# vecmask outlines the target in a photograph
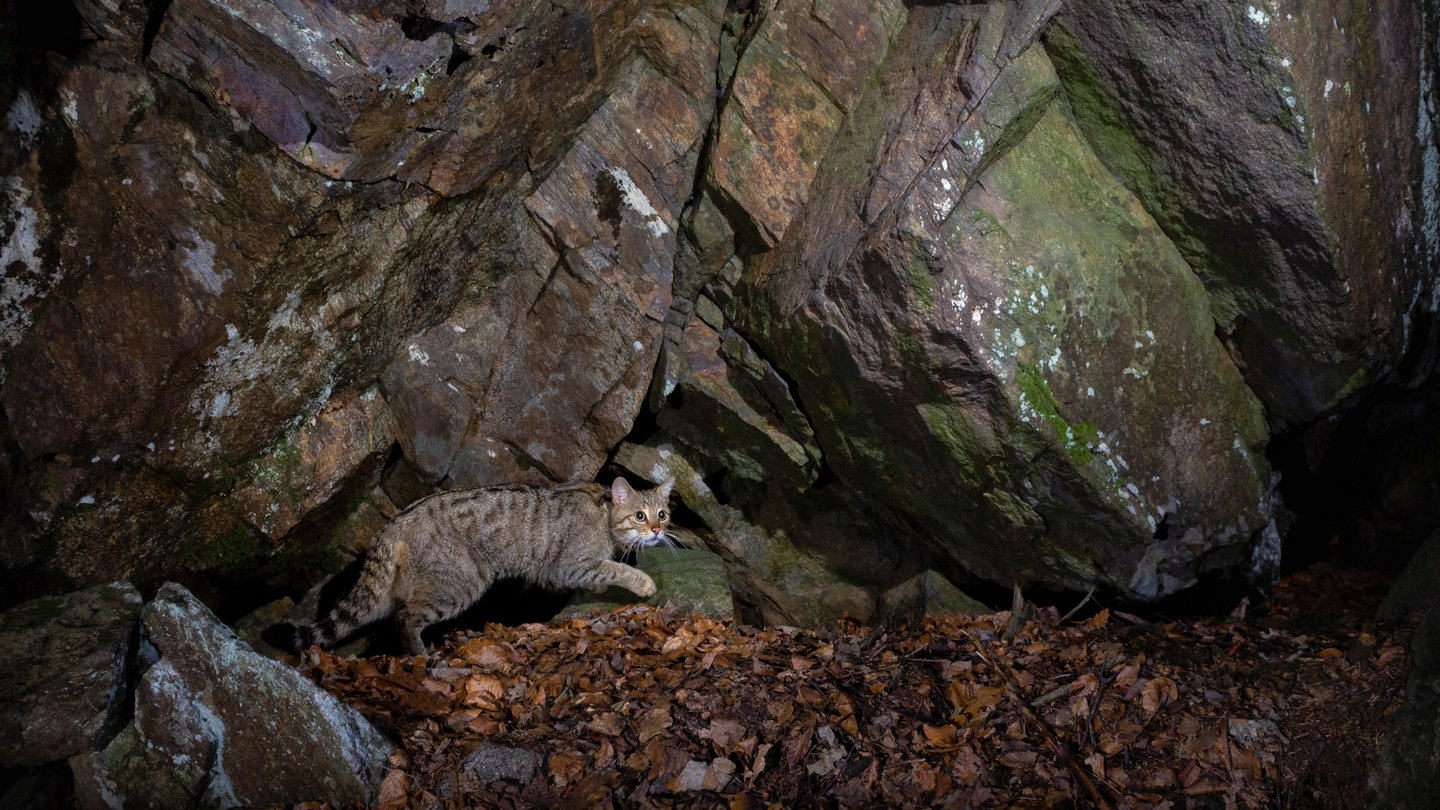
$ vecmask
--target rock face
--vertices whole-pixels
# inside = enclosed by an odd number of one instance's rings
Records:
[[[624,469],[648,477],[674,473],[699,535],[722,562],[742,620],[793,623],[916,618],[925,607],[928,578],[1083,589],[1154,600],[1213,576],[1263,579],[1276,567],[1285,519],[1268,453],[1276,434],[1311,436],[1324,456],[1323,425],[1379,390],[1418,388],[1436,370],[1440,213],[1435,7],[1405,1],[1236,4],[1212,0],[751,3],[332,2],[178,0],[164,4],[75,2],[84,30],[67,40],[37,11],[3,17],[19,44],[0,92],[6,130],[0,149],[0,556],[7,598],[127,577],[153,583],[175,575],[300,588],[425,490],[507,482],[588,480]]]
[[[102,750],[72,759],[79,801],[85,807],[144,806],[163,807],[276,805],[316,799],[339,803],[372,801],[393,745],[361,716],[287,666],[254,653],[183,588],[167,583],[143,612],[145,668],[136,690],[134,719]]]
[[[61,760],[89,750],[108,739],[123,721],[122,710],[126,695],[126,670],[134,650],[137,622],[142,602],[141,594],[127,583],[110,583],[74,593],[37,599],[0,613],[0,652],[7,663],[0,677],[0,760],[9,766],[34,765]]]
[[[643,601],[652,605],[671,608],[683,613],[691,613],[715,619],[733,618],[734,611],[723,563],[717,555],[701,549],[677,548],[651,548],[638,553],[635,565],[655,581],[657,593]],[[634,595],[618,587],[593,595],[581,594],[555,618],[560,619],[596,612],[606,612],[637,601]]]
[[[1411,640],[1411,649],[1414,654],[1414,667],[1404,700],[1385,739],[1377,774],[1377,796],[1383,805],[1399,808],[1421,808],[1433,803],[1432,798],[1440,787],[1440,612],[1432,608],[1418,626]]]

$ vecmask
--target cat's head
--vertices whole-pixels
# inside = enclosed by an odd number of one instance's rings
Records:
[[[667,534],[670,518],[668,502],[674,483],[673,476],[651,490],[637,491],[622,477],[617,477],[610,488],[610,512],[611,528],[617,551],[621,551],[667,543]]]

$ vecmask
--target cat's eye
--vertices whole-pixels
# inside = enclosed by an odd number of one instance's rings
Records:
[[[638,522],[644,522],[646,518],[645,519],[645,514],[643,511],[635,512],[634,519]]]
[[[664,521],[667,519],[667,514],[665,510],[660,510],[657,516],[659,520]]]

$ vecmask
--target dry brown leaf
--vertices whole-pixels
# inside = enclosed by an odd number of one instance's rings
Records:
[[[925,738],[932,747],[939,749],[946,749],[955,745],[958,731],[954,725],[948,724],[941,726],[934,726],[923,723],[922,727]]]
[[[1153,678],[1141,688],[1141,705],[1147,715],[1153,715],[1163,706],[1178,698],[1178,689],[1175,682],[1164,676]]]
[[[1105,777],[1105,758],[1100,752],[1092,752],[1082,760],[1094,775],[1102,779]]]
[[[729,718],[717,718],[710,723],[708,727],[699,733],[700,738],[711,740],[718,752],[722,754],[728,754],[732,752],[736,745],[745,735],[745,728],[739,723]]]
[[[399,769],[391,769],[383,779],[376,793],[376,810],[397,810],[406,806],[409,789],[411,780],[407,773]]]
[[[474,706],[489,710],[494,709],[504,693],[504,685],[498,677],[488,674],[482,674],[471,677],[465,681],[463,703],[467,706]]]
[[[663,704],[649,710],[640,721],[637,731],[638,740],[643,743],[654,737],[669,728],[672,722],[669,704]]]
[[[619,736],[624,729],[624,721],[619,714],[612,712],[603,712],[591,720],[587,726],[593,732],[610,736]]]

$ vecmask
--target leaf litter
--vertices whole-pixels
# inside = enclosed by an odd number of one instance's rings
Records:
[[[1377,623],[1370,618],[1385,586],[1379,577],[1314,567],[1281,581],[1271,602],[1221,618],[1161,621],[1103,609],[1080,621],[1062,621],[1055,608],[1040,609],[1013,635],[1006,632],[1010,614],[929,617],[920,626],[881,630],[846,621],[830,629],[759,628],[638,605],[592,617],[454,633],[428,657],[347,658],[311,649],[300,664],[312,679],[364,713],[401,743],[376,797],[379,808],[598,806],[768,807],[805,806],[1281,807],[1365,804],[1368,768],[1403,693],[1409,657],[1404,643],[1414,622]]]

